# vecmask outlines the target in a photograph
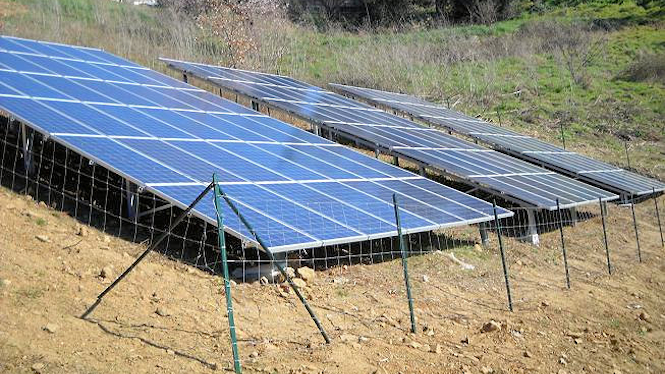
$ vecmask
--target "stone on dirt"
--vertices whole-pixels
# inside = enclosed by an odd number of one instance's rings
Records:
[[[45,368],[45,364],[41,363],[36,363],[31,366],[31,368],[32,370],[37,373],[41,373],[44,368]]]
[[[358,340],[358,339],[355,335],[349,334],[343,334],[340,336],[340,340],[343,342],[348,343],[357,342]]]
[[[48,323],[41,329],[49,333],[53,334],[57,331],[58,327],[56,324],[50,323]]]
[[[154,312],[158,315],[162,317],[166,317],[171,315],[170,314],[167,310],[162,307],[157,307],[156,311]]]
[[[47,235],[37,235],[35,236],[39,241],[47,243],[51,241]]]
[[[314,270],[306,266],[297,269],[297,275],[308,283],[310,283],[316,278],[316,274]]]
[[[260,284],[263,285],[268,285],[270,283],[267,277],[263,276],[260,279]]]
[[[638,315],[638,319],[645,322],[649,322],[650,318],[650,316],[645,312],[643,311]]]
[[[487,333],[491,332],[498,331],[501,329],[501,325],[497,322],[493,320],[491,320],[483,325],[481,329],[481,333]]]
[[[307,285],[307,284],[303,279],[297,278],[293,278],[292,280],[296,287],[297,287],[300,289],[304,289]]]
[[[440,354],[442,353],[443,349],[443,347],[439,344],[435,344],[437,345],[433,345],[430,350],[431,353]]]
[[[77,235],[83,237],[89,236],[88,235],[88,229],[84,226],[78,226]]]
[[[249,357],[252,358],[257,358],[259,355],[260,354],[256,351],[254,351],[250,353]]]
[[[415,341],[411,341],[407,343],[408,346],[415,349],[420,349],[422,346],[423,345]]]

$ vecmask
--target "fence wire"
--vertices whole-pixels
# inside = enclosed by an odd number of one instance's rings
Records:
[[[507,310],[504,276],[499,256],[498,233],[502,235],[514,305],[517,311],[537,308],[538,301],[530,293],[540,287],[566,288],[562,248],[566,246],[571,288],[581,284],[594,284],[608,274],[606,243],[612,272],[628,272],[638,260],[638,244],[642,262],[663,254],[654,199],[647,199],[634,206],[638,235],[634,229],[631,206],[596,202],[573,209],[557,211],[530,210],[522,207],[511,207],[514,217],[482,224],[404,234],[417,326],[423,328],[421,320],[472,313],[479,308]],[[139,243],[149,243],[168,228],[181,209],[147,191],[142,191],[119,175],[26,127],[25,135],[19,122],[0,117],[0,183],[15,192],[29,195],[53,209],[66,212],[79,221],[97,228],[108,234]],[[376,233],[385,233],[385,237],[362,239],[344,243],[328,244],[276,254],[275,259],[293,270],[304,267],[340,275],[339,269],[354,265],[377,265],[370,274],[354,280],[373,284],[373,294],[388,294],[403,299],[402,308],[376,303],[372,323],[407,330],[408,310],[402,268],[399,241],[395,235],[396,223],[378,212],[392,211],[393,207],[384,201],[349,208],[344,201],[328,201],[303,204],[258,199],[238,205],[240,212],[248,217],[266,242],[276,245],[293,240],[293,235],[302,235],[305,243],[307,233],[316,233],[317,238],[333,238],[351,235],[359,223]],[[162,254],[216,274],[221,270],[216,227],[192,215],[180,225],[174,228],[158,251]],[[263,279],[277,283],[280,279],[271,260],[254,242],[227,235],[228,262],[232,278],[239,282],[249,282]],[[412,203],[405,199],[399,203],[405,228],[417,216],[431,215],[436,208]],[[226,231],[251,236],[235,215],[225,209],[224,222]],[[314,309],[340,311],[335,305],[313,300]],[[331,286],[342,292],[350,280],[341,275]],[[200,212],[214,210],[211,193],[201,204]],[[333,312],[323,323],[328,326],[337,324]],[[371,223],[363,220],[367,215],[383,217]],[[273,219],[261,218],[259,211],[269,212]],[[552,270],[542,274],[532,269],[544,267]],[[297,219],[285,223],[296,211],[301,212]],[[464,291],[469,289],[480,290],[469,297]],[[665,204],[662,197],[657,197],[658,205],[662,208]],[[240,314],[239,326],[246,322]],[[603,233],[604,215],[607,238]]]

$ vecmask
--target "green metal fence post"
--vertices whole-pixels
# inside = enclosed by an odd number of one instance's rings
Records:
[[[570,283],[569,270],[567,260],[567,255],[565,245],[564,233],[563,228],[563,222],[562,215],[560,207],[559,199],[556,199],[557,210],[558,214],[560,236],[561,240],[562,249],[564,265],[565,269],[567,289],[571,289]]]
[[[251,234],[255,239],[269,258],[270,261],[276,266],[278,270],[286,280],[294,291],[306,309],[325,341],[328,345],[331,341],[328,335],[310,306],[302,295],[299,289],[280,263],[276,261],[272,252],[251,225],[240,212],[235,204],[224,192],[221,187],[217,185],[221,196]]]
[[[655,188],[653,188],[653,199],[654,201],[657,220],[658,225],[660,233],[661,245],[663,247],[665,247],[665,242],[663,234],[663,230],[662,228],[657,198]]]
[[[600,197],[599,196],[599,201],[601,214],[602,224],[604,243],[606,251],[607,263],[608,272],[610,275],[612,274],[610,258],[610,254],[609,250],[607,234],[606,230],[605,213],[605,209],[603,206],[602,198]]]
[[[397,229],[399,243],[402,260],[403,271],[404,275],[407,297],[408,305],[410,314],[411,328],[411,332],[415,334],[416,332],[416,324],[413,304],[413,300],[411,290],[408,272],[407,259],[407,252],[405,247],[404,240],[401,227],[401,223],[398,203],[396,194],[393,194],[393,198],[395,217]]]
[[[493,203],[493,207],[494,217],[497,234],[500,251],[505,282],[506,286],[509,308],[512,313],[513,308],[511,292],[509,280],[508,268],[507,266],[501,233],[501,227],[500,222],[498,218],[496,203],[494,199]]]
[[[634,196],[631,195],[631,200],[630,204],[632,215],[634,226],[634,231],[635,233],[637,250],[638,260],[641,264],[642,261],[641,250],[639,235],[639,232],[637,222],[634,206]]]
[[[224,280],[228,319],[230,331],[230,335],[232,346],[232,350],[234,366],[234,370],[236,374],[241,374],[242,372],[239,356],[232,301],[230,281],[227,258],[224,229],[223,216],[221,205],[219,200],[220,192],[217,176],[217,173],[213,174],[214,194],[214,202],[216,213],[217,222],[218,240],[221,257]]]

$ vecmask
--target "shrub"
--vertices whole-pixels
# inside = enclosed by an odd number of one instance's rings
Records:
[[[665,84],[665,53],[649,53],[641,52],[635,60],[628,67],[618,74],[618,78],[623,80],[637,82],[655,82]]]

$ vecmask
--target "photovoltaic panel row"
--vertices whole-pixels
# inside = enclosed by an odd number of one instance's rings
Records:
[[[218,172],[223,188],[273,251],[285,251],[396,235],[391,195],[395,192],[403,203],[404,227],[408,233],[447,227],[493,220],[492,206],[483,201],[433,182],[250,110],[224,99],[99,50],[0,36],[0,108],[41,133],[171,202],[181,207],[188,206],[211,180],[213,172]],[[252,241],[252,237],[228,207],[224,206],[225,228],[241,238]],[[209,197],[195,209],[196,216],[216,225],[216,215]],[[511,212],[499,209],[501,217],[512,216]]]
[[[296,116],[332,129],[336,132],[361,141],[373,147],[380,148],[396,156],[409,159],[430,166],[461,179],[467,183],[478,185],[502,197],[540,208],[555,209],[557,198],[564,208],[598,201],[599,197],[605,200],[616,199],[616,195],[574,180],[514,158],[454,137],[435,129],[429,128],[325,90],[285,77],[167,59],[162,59],[173,68],[206,80],[224,88],[274,106]]]
[[[665,183],[620,168],[564,149],[529,136],[512,131],[420,99],[414,96],[359,87],[331,84],[332,87],[341,92],[415,116],[427,122],[488,143],[502,151],[561,172],[597,186],[622,195],[626,198],[665,191]]]

